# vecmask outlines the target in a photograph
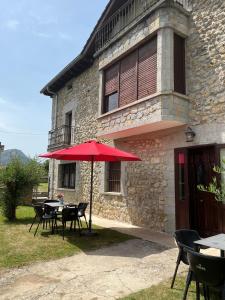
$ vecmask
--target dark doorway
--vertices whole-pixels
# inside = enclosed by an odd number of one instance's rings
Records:
[[[196,187],[200,184],[207,185],[211,182],[213,177],[216,175],[213,170],[214,166],[219,164],[220,160],[219,153],[219,145],[209,145],[207,146],[195,147],[176,149],[175,152],[175,169],[176,213],[176,228],[189,228],[197,230],[201,236],[208,236],[223,232],[225,220],[224,205],[216,201],[213,194],[201,191]]]

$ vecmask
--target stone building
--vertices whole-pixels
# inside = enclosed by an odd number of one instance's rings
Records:
[[[219,163],[225,152],[224,148],[225,134],[225,1],[213,0],[110,0],[81,53],[42,89],[42,94],[52,97],[52,128],[49,134],[48,150],[51,151],[92,139],[97,139],[138,155],[143,161],[124,163],[97,163],[95,168],[94,183],[94,214],[127,222],[161,231],[171,232],[176,228],[194,228],[204,235],[223,231],[225,227],[223,221],[224,207],[209,194],[198,191],[197,185],[209,183],[213,174],[212,167]],[[55,192],[63,191],[66,201],[88,201],[90,170],[90,163],[52,161],[50,171],[52,196]]]

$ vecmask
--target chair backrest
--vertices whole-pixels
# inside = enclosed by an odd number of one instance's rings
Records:
[[[84,202],[80,202],[78,205],[78,210],[80,217],[82,214],[83,216],[88,205],[88,203]]]
[[[174,237],[178,246],[178,247],[181,252],[181,259],[183,262],[184,263],[188,265],[189,263],[187,257],[186,248],[194,250],[195,248],[194,240],[195,241],[199,240],[201,239],[197,231],[193,230],[186,229],[182,229],[180,230],[176,230],[174,234]]]
[[[37,217],[40,219],[43,217],[44,213],[42,206],[43,205],[34,205],[34,207],[33,205],[36,216]]]
[[[75,207],[65,207],[67,208],[63,208],[62,213],[62,220],[63,222],[77,220],[78,216],[78,209]]]
[[[200,254],[202,253],[195,252],[189,249],[186,249],[187,253],[187,257],[189,262],[190,267],[194,274],[196,278],[196,280],[207,285],[208,286],[214,287],[218,287],[224,285],[225,281],[225,258],[221,257],[212,256],[206,255]]]

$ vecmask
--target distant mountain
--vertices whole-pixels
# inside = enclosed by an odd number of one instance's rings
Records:
[[[12,158],[17,157],[23,161],[24,162],[28,162],[29,160],[29,159],[21,150],[15,149],[9,149],[7,150],[6,150],[2,152],[0,152],[0,164],[2,165],[6,165],[10,162]]]

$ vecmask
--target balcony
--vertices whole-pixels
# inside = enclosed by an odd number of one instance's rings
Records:
[[[184,125],[188,123],[189,107],[189,101],[187,96],[172,92],[164,93],[157,93],[123,107],[107,113],[98,118],[98,132],[97,136],[103,138],[116,139],[152,132],[166,129]]]
[[[74,137],[74,127],[65,125],[50,131],[49,130],[48,143],[48,151],[50,151],[62,148],[67,147],[73,143]]]
[[[132,27],[133,22],[137,23],[146,16],[157,7],[167,2],[169,6],[171,3],[188,11],[192,10],[191,9],[191,0],[170,0],[172,1],[164,0],[128,0],[125,4],[120,7],[99,29],[96,34],[95,43],[95,49],[96,53],[100,52],[103,49],[109,45],[121,33],[127,28]]]

